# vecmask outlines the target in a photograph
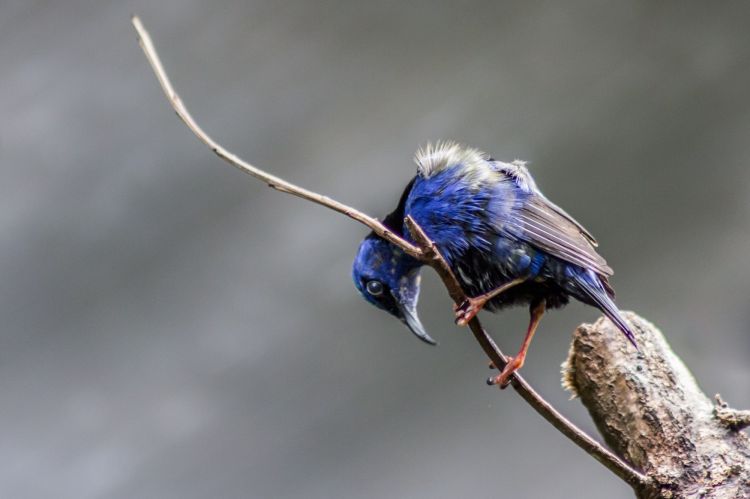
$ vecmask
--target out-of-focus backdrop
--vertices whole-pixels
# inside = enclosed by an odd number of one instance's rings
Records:
[[[350,282],[350,260],[365,229],[339,215],[270,190],[218,160],[175,119],[136,42],[128,17],[137,12],[151,32],[178,90],[201,124],[232,151],[281,176],[381,216],[391,208],[414,169],[410,159],[418,144],[443,137],[465,141],[505,160],[526,159],[544,192],[590,228],[613,267],[620,306],[637,311],[660,326],[708,393],[719,392],[736,407],[750,407],[750,38],[748,5],[627,2],[481,2],[211,1],[37,2],[6,0],[0,6],[0,464],[0,496],[11,498],[238,498],[631,497],[630,489],[550,427],[513,393],[487,388],[485,359],[468,332],[452,326],[450,303],[435,277],[428,272],[420,313],[440,347],[426,347],[400,324],[361,301]],[[586,413],[559,386],[559,368],[575,325],[598,317],[592,309],[575,304],[545,318],[523,372],[559,409],[592,432]],[[506,351],[518,348],[527,317],[525,309],[483,318]]]

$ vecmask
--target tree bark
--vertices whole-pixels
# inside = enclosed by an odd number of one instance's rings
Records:
[[[636,351],[610,321],[602,318],[594,324],[582,324],[575,332],[568,358],[563,365],[563,385],[583,402],[607,443],[615,452],[648,475],[648,484],[635,488],[636,496],[642,498],[750,498],[750,440],[741,430],[750,424],[750,413],[731,409],[717,396],[716,404],[704,394],[688,369],[671,349],[663,335],[655,326],[633,313],[626,313],[626,317],[633,326],[640,349]]]

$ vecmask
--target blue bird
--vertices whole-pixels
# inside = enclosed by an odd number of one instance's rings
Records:
[[[524,364],[527,350],[541,318],[546,310],[565,306],[571,297],[601,310],[637,348],[633,333],[613,301],[614,291],[607,280],[614,272],[596,251],[597,242],[587,230],[562,209],[547,199],[538,188],[523,162],[502,163],[476,149],[453,142],[440,142],[420,148],[416,154],[417,174],[407,185],[395,210],[383,219],[384,225],[413,243],[403,219],[410,215],[435,244],[453,271],[469,299],[455,309],[457,325],[465,325],[483,308],[494,311],[515,305],[528,305],[531,318],[520,351],[507,365],[502,373],[487,380],[491,384],[507,385],[511,374]],[[367,301],[401,320],[422,341],[435,344],[422,325],[416,311],[420,287],[420,262],[372,232],[361,243],[353,265],[353,278],[356,288]]]

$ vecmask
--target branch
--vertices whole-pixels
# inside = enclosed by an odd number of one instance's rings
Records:
[[[723,401],[720,394],[716,394],[715,397],[716,405],[714,411],[716,418],[725,426],[734,431],[739,431],[750,426],[750,410],[740,410],[729,407],[728,404]]]
[[[398,236],[376,219],[354,208],[327,197],[295,185],[268,173],[246,162],[217,143],[196,123],[174,89],[148,33],[137,16],[133,16],[132,23],[138,34],[140,44],[166,96],[176,113],[192,132],[218,156],[236,168],[266,183],[269,187],[313,202],[343,214],[367,226],[380,236],[436,270],[443,281],[452,299],[457,303],[462,303],[466,297],[450,268],[435,246],[413,219],[409,218],[405,221],[418,247]],[[536,411],[569,439],[604,465],[619,477],[633,486],[641,486],[647,482],[647,478],[581,430],[557,411],[533,389],[517,372],[511,379],[511,385]],[[502,369],[508,360],[475,317],[470,321],[469,326],[479,344],[496,367]]]
[[[748,425],[749,412],[730,409],[719,398],[717,406],[704,394],[687,368],[671,349],[661,332],[653,325],[631,312],[625,315],[632,327],[642,351],[637,352],[628,345],[611,322],[601,319],[594,324],[584,324],[576,330],[568,359],[563,366],[564,386],[581,399],[607,442],[613,449],[645,472],[651,480],[650,484],[636,489],[637,496],[645,498],[677,497],[726,498],[750,497],[750,439],[738,429]]]

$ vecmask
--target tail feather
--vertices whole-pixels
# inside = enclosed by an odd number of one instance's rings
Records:
[[[598,278],[591,279],[589,276],[579,276],[576,280],[580,288],[584,293],[620,330],[637,350],[640,350],[637,344],[634,333],[611,298]]]

